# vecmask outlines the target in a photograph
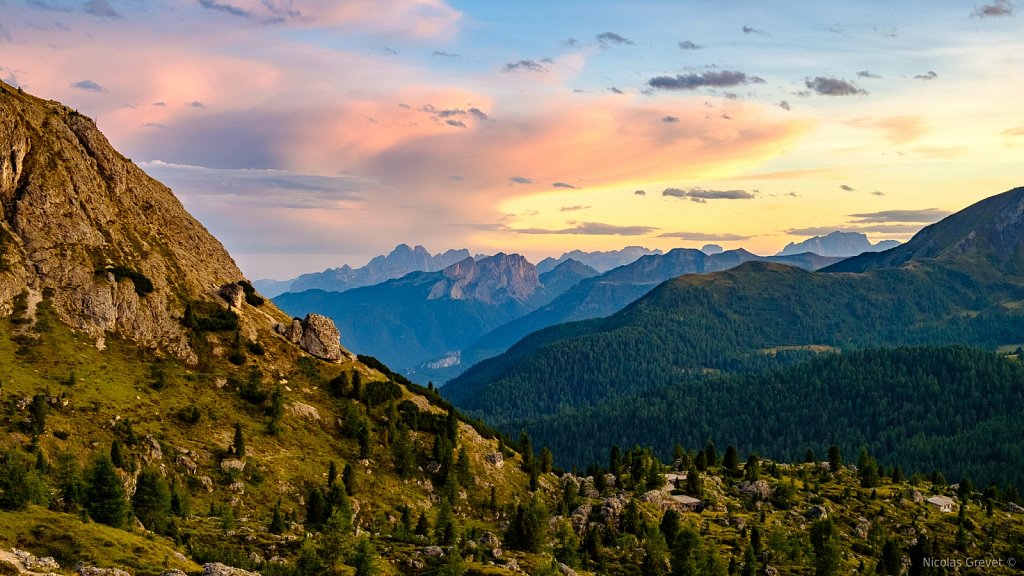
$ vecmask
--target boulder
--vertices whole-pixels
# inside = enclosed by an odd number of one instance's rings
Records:
[[[208,563],[203,566],[203,576],[260,576],[260,573],[252,572],[232,567],[219,563]]]
[[[773,494],[774,490],[765,480],[758,480],[756,481],[745,481],[739,484],[738,488],[743,495],[750,497],[756,497],[762,500],[768,499]]]
[[[221,468],[225,471],[234,470],[240,472],[244,471],[245,465],[245,461],[238,459],[223,459],[220,464]]]
[[[162,449],[158,441],[151,435],[146,435],[143,439],[142,445],[143,451],[143,459],[149,464],[163,460],[163,454]]]
[[[120,569],[114,568],[100,568],[88,566],[80,564],[76,567],[75,572],[81,576],[131,576],[130,573]]]
[[[558,567],[559,573],[565,576],[578,576],[576,572],[572,568],[565,564],[559,562]]]
[[[302,320],[295,318],[289,326],[277,324],[274,329],[287,339],[312,355],[333,362],[340,362],[344,356],[340,343],[340,333],[330,318],[317,314],[309,314]]]
[[[502,452],[490,452],[484,456],[485,461],[491,464],[497,468],[501,468],[504,463],[504,458]]]
[[[807,518],[815,520],[824,520],[828,518],[828,514],[827,509],[820,505],[815,505],[811,507],[807,513]]]
[[[1006,506],[1007,511],[1018,514],[1024,513],[1024,508],[1017,504],[1013,502],[1008,502]]]
[[[498,548],[501,546],[501,542],[499,538],[494,533],[487,531],[481,537],[478,541],[482,546],[489,548]]]
[[[428,546],[423,549],[423,554],[429,557],[440,557],[444,556],[444,552],[440,547],[436,546]]]
[[[186,572],[176,569],[171,569],[163,571],[158,576],[187,576]]]
[[[233,308],[240,308],[244,300],[244,290],[238,283],[229,283],[221,286],[219,290],[219,295]]]
[[[321,419],[317,408],[308,404],[299,402],[295,402],[288,407],[288,410],[295,416],[313,421],[317,421]]]

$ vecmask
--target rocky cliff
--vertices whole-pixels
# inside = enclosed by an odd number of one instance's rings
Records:
[[[60,320],[91,337],[101,347],[107,334],[116,333],[142,346],[191,362],[197,359],[182,321],[186,306],[192,301],[223,302],[218,296],[220,287],[241,280],[244,276],[221,244],[185,210],[173,193],[112,148],[93,120],[57,102],[42,100],[0,82],[0,314],[11,314],[14,299],[25,292],[30,311],[44,296],[50,300]],[[274,319],[263,316],[282,316],[277,310],[255,316],[269,327]]]
[[[433,300],[445,298],[456,300],[470,299],[491,304],[500,303],[508,299],[526,302],[543,288],[540,282],[536,268],[520,255],[499,253],[493,256],[480,259],[467,258],[444,269],[442,278],[431,287],[428,299]]]

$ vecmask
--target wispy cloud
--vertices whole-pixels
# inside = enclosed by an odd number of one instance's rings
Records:
[[[456,58],[460,57],[460,54],[447,52],[438,50],[434,50],[432,53],[432,56],[446,58]]]
[[[748,25],[744,25],[742,28],[742,32],[745,34],[752,34],[766,36],[770,36],[770,33],[764,30],[752,27]]]
[[[857,72],[857,77],[861,78],[872,79],[879,79],[882,77],[879,75],[871,72],[867,70],[864,70]]]
[[[575,205],[573,206],[569,206],[561,207],[560,210],[562,212],[569,212],[582,210],[587,209],[592,207],[588,205]]]
[[[976,8],[972,16],[979,17],[1000,17],[1013,16],[1014,8],[1009,0],[996,0],[993,2]]]
[[[702,45],[699,45],[689,40],[685,40],[678,43],[679,48],[683,50],[696,50],[704,48]]]
[[[724,87],[731,87],[753,83],[764,83],[763,79],[756,76],[749,76],[742,72],[725,70],[727,71],[706,71],[706,72],[672,76],[660,76],[652,78],[647,82],[649,86],[656,89],[675,90],[692,90],[703,87],[719,88]]]
[[[634,42],[614,32],[604,32],[596,36],[596,41],[601,49],[606,49],[613,45],[634,45]]]
[[[235,16],[246,18],[252,17],[252,13],[240,7],[231,4],[215,1],[217,0],[197,0],[198,4],[204,8],[211,10],[223,12]]]
[[[712,233],[679,231],[681,232],[671,232],[659,234],[658,237],[665,238],[675,238],[694,241],[739,241],[748,240],[753,237],[728,233]]]
[[[869,213],[864,213],[850,214],[849,216],[856,219],[852,223],[880,223],[884,222],[917,223],[933,223],[949,215],[948,211],[935,208],[915,210],[892,210]]]
[[[837,78],[821,77],[805,80],[805,86],[819,95],[832,96],[867,95],[866,91],[845,80]]]
[[[928,81],[933,80],[939,76],[935,71],[930,71],[925,74],[915,75],[914,78],[920,80]]]
[[[103,18],[117,19],[121,17],[121,16],[110,4],[107,0],[90,0],[83,6],[83,11],[87,14]]]
[[[565,182],[555,182],[551,185],[555,188],[570,189],[576,189],[577,187]]]
[[[668,116],[665,116],[660,120],[664,123],[677,123],[680,121],[679,117],[670,115],[666,115]]]
[[[844,184],[839,186],[840,189],[844,191],[850,192],[855,191],[855,190],[856,189],[851,186]]]
[[[506,64],[503,69],[506,72],[528,71],[531,72],[546,72],[547,68],[542,63],[532,59],[524,59],[516,62],[511,62]]]
[[[736,189],[728,190],[714,190],[699,188],[684,189],[676,188],[668,188],[662,191],[662,196],[681,198],[688,198],[695,201],[726,199],[751,199],[756,198],[754,194],[745,190]]]
[[[646,195],[646,191],[644,190],[635,190],[633,194],[637,196],[644,196]]]
[[[514,184],[533,184],[534,180],[530,178],[521,176],[513,176],[509,178],[510,182]]]
[[[515,229],[508,228],[507,231],[521,234],[540,235],[550,234],[555,235],[584,235],[607,236],[639,236],[651,234],[659,229],[655,227],[645,226],[621,226],[604,223],[590,222],[580,222],[568,228],[556,229],[535,228]]]

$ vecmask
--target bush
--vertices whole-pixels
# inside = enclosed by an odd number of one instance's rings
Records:
[[[110,273],[114,275],[115,281],[119,281],[125,278],[131,279],[136,292],[139,296],[144,296],[149,293],[153,292],[154,288],[152,281],[142,273],[129,267],[122,265],[102,270],[96,271],[99,273]]]

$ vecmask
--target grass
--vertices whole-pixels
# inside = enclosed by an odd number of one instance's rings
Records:
[[[187,572],[195,572],[201,569],[195,562],[181,558],[172,542],[162,538],[133,533],[92,522],[82,522],[78,517],[57,513],[33,505],[24,511],[12,512],[0,511],[0,542],[4,548],[16,547],[27,550],[38,557],[53,556],[64,569],[70,569],[80,562],[92,566],[130,568],[139,576],[157,574],[167,569],[177,569]]]

